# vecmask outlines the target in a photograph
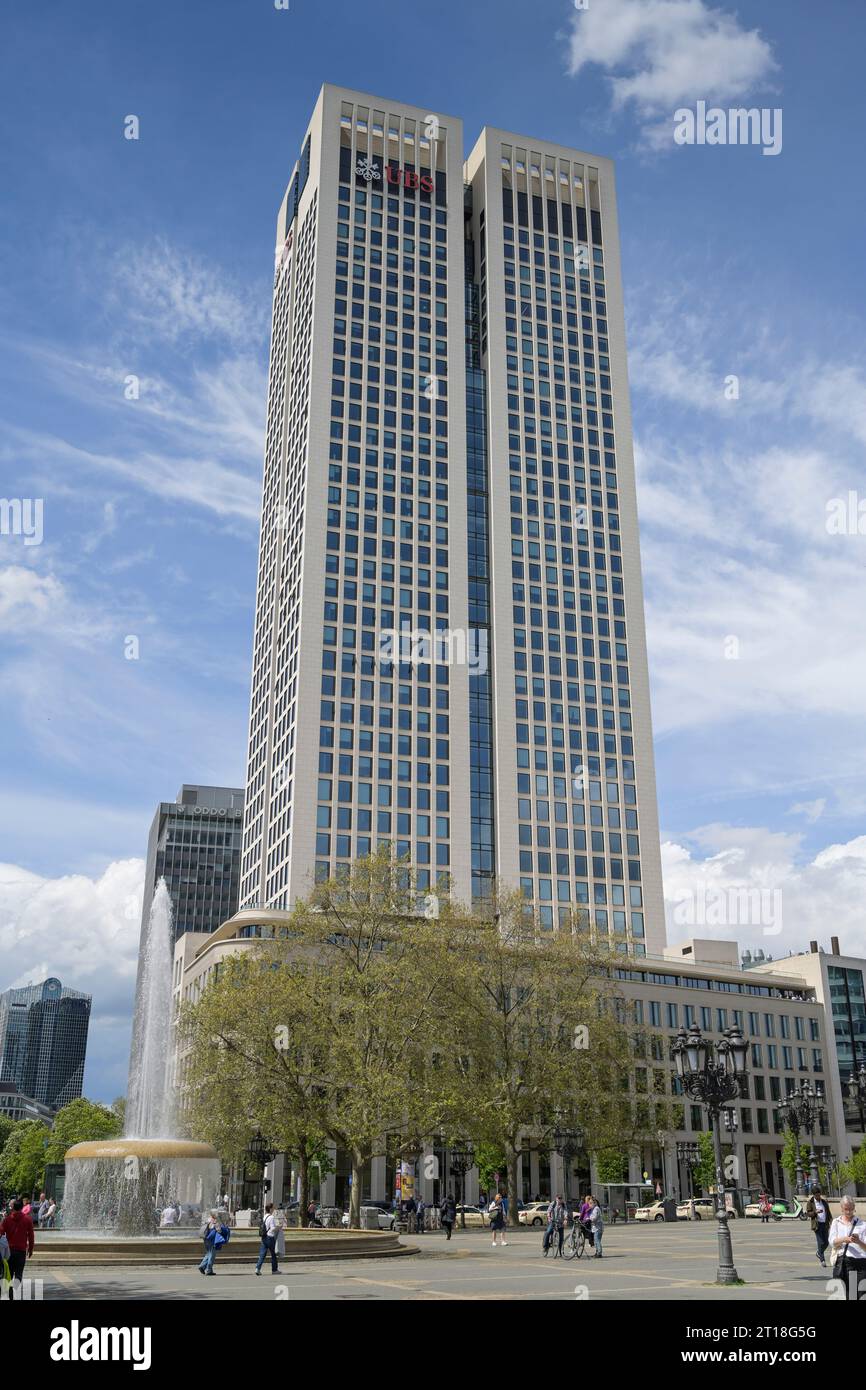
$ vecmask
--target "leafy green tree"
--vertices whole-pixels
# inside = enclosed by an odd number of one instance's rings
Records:
[[[474,1153],[479,1180],[479,1188],[481,1192],[490,1193],[494,1186],[495,1175],[504,1173],[507,1168],[507,1159],[505,1151],[494,1144],[482,1142],[475,1146]]]
[[[442,1037],[450,1040],[448,1063],[462,1083],[451,1088],[463,1113],[458,1124],[475,1139],[505,1154],[510,1224],[518,1224],[517,1167],[527,1133],[542,1146],[551,1147],[559,1126],[581,1132],[600,1150],[634,1142],[635,1113],[629,1096],[618,1093],[617,1078],[630,1071],[630,1050],[624,1010],[610,973],[610,955],[594,945],[577,917],[568,929],[540,937],[519,894],[499,891],[492,920],[468,915],[461,920],[450,954],[454,960],[447,1016],[442,1018]]]
[[[693,1183],[695,1192],[708,1192],[716,1183],[716,1171],[714,1147],[711,1131],[702,1131],[698,1137],[698,1160],[692,1168]]]
[[[41,1121],[26,1119],[16,1123],[5,1144],[0,1159],[0,1185],[5,1193],[29,1196],[44,1180],[46,1142],[50,1136],[49,1128]]]
[[[798,1141],[797,1137],[792,1130],[787,1129],[780,1163],[789,1180],[792,1190],[796,1190],[796,1180]],[[800,1165],[806,1174],[809,1170],[809,1148],[807,1144],[799,1143]]]
[[[273,1149],[285,1153],[297,1163],[300,1182],[300,1218],[306,1226],[312,1167],[328,1172],[326,1133],[321,1092],[322,1058],[316,1043],[317,1020],[308,1014],[309,1003],[303,970],[288,958],[276,962],[267,951],[258,951],[223,962],[217,981],[209,986],[195,1005],[186,1005],[179,1026],[189,1053],[183,1064],[183,1098],[180,1119],[186,1130],[213,1143],[225,1161],[241,1163],[248,1143],[259,1130]]]
[[[110,1109],[117,1115],[121,1128],[121,1134],[125,1123],[126,1097],[121,1096],[114,1099],[111,1103]]]
[[[45,1156],[46,1163],[59,1164],[63,1162],[66,1151],[76,1143],[115,1137],[122,1132],[122,1122],[113,1110],[82,1097],[72,1101],[58,1111],[51,1131]]]
[[[0,1116],[0,1154],[1,1154],[7,1140],[14,1129],[16,1124],[15,1120],[8,1116]]]
[[[598,1180],[602,1184],[619,1184],[627,1181],[628,1173],[628,1153],[620,1149],[609,1149],[595,1152],[595,1164]]]

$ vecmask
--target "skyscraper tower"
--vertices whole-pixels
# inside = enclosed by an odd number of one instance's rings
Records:
[[[545,930],[579,907],[618,953],[656,951],[665,943],[660,861],[613,168],[610,161],[528,137],[485,128],[464,166],[462,124],[457,118],[327,85],[321,92],[278,216],[261,542],[257,595],[240,905],[287,906],[311,884],[385,841],[410,857],[430,891],[447,875],[459,899],[484,901],[494,876],[521,887]]]

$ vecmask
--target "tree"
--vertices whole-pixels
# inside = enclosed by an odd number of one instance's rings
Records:
[[[10,1116],[0,1115],[0,1154],[1,1154],[7,1140],[17,1124]]]
[[[183,1010],[183,1025],[191,1050],[184,1064],[185,1118],[191,1130],[209,1139],[225,1157],[239,1157],[250,1136],[260,1127],[274,1145],[299,1158],[304,1220],[311,1165],[329,1141],[348,1153],[351,1163],[350,1226],[359,1226],[364,1164],[387,1148],[388,1136],[400,1135],[395,1153],[419,1146],[424,1137],[440,1128],[447,1109],[432,1059],[437,1000],[444,995],[449,970],[442,938],[450,911],[446,904],[436,922],[418,914],[421,897],[410,869],[385,850],[353,864],[346,877],[318,885],[307,899],[297,902],[283,935],[261,943],[259,950],[224,964],[219,982],[209,986],[198,1003]]]
[[[791,1129],[787,1129],[780,1163],[789,1180],[792,1189],[796,1190],[797,1170],[798,1138]],[[809,1169],[809,1148],[807,1144],[799,1143],[799,1149],[800,1167],[807,1173]]]
[[[699,1134],[697,1142],[698,1148],[698,1159],[692,1169],[693,1190],[707,1191],[716,1184],[716,1169],[714,1145],[711,1131],[704,1131]]]
[[[114,1099],[111,1103],[110,1108],[117,1116],[121,1126],[121,1134],[125,1124],[126,1096],[121,1096]]]
[[[393,860],[387,846],[372,856],[355,862],[344,876],[318,884],[308,899],[295,905],[286,942],[271,944],[271,955],[297,976],[306,1039],[314,1038],[322,1126],[331,1141],[349,1155],[351,1165],[350,1226],[359,1226],[363,1167],[375,1156],[386,1152],[389,1136],[399,1136],[394,1155],[420,1150],[427,1136],[446,1129],[452,1100],[447,1093],[449,1074],[439,1066],[435,1048],[441,1046],[453,967],[448,948],[456,913],[446,898],[437,901],[438,918],[424,916],[424,896],[408,863]],[[288,1018],[289,1034],[296,1035],[295,1019]]]
[[[0,1187],[6,1192],[29,1195],[44,1181],[46,1142],[50,1135],[49,1127],[41,1121],[26,1119],[16,1123],[5,1144],[0,1159]]]
[[[61,1164],[68,1149],[75,1144],[91,1140],[117,1137],[122,1131],[122,1122],[113,1110],[81,1097],[70,1102],[58,1111],[49,1138],[44,1161],[53,1164]]]
[[[248,1142],[260,1130],[270,1146],[297,1161],[300,1180],[300,1218],[307,1225],[311,1167],[317,1163],[324,1172],[328,1168],[321,1091],[321,1059],[316,1044],[317,1020],[308,1014],[309,1003],[303,972],[290,957],[277,961],[266,949],[224,961],[218,979],[206,989],[198,1003],[184,1007],[179,1026],[190,1051],[183,1064],[183,1099],[180,1119],[184,1128],[212,1143],[226,1161],[242,1162]]]
[[[551,1147],[559,1125],[583,1133],[598,1150],[632,1144],[636,1136],[635,1112],[629,1096],[619,1093],[618,1079],[630,1073],[630,1056],[624,1009],[611,977],[611,956],[593,944],[581,919],[575,918],[566,929],[540,937],[520,895],[499,890],[492,919],[464,916],[450,954],[454,960],[445,1037],[450,1040],[449,1063],[463,1083],[453,1088],[464,1112],[458,1122],[475,1139],[505,1153],[510,1223],[517,1225],[517,1166],[526,1134],[535,1137],[539,1145]]]

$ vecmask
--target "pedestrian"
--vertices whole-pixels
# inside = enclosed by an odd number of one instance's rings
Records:
[[[218,1250],[229,1241],[230,1233],[228,1228],[220,1222],[217,1211],[211,1210],[208,1220],[202,1228],[201,1233],[205,1246],[205,1254],[198,1268],[203,1275],[213,1276],[214,1272],[213,1267]]]
[[[170,1202],[161,1213],[160,1222],[160,1226],[164,1228],[169,1227],[174,1227],[177,1222],[177,1218],[175,1206]]]
[[[261,1245],[255,1270],[257,1276],[261,1275],[262,1266],[266,1257],[270,1255],[272,1275],[279,1273],[277,1253],[276,1249],[278,1237],[282,1227],[282,1223],[279,1217],[275,1214],[273,1203],[269,1203],[265,1209],[265,1215],[260,1226]]]
[[[426,1209],[426,1205],[422,1197],[419,1197],[417,1202],[416,1215],[416,1226],[418,1235],[425,1233]]]
[[[759,1208],[761,1215],[762,1224],[768,1224],[772,1213],[772,1206],[769,1195],[766,1190],[762,1190],[759,1200]]]
[[[53,1229],[55,1224],[55,1219],[57,1210],[56,1203],[53,1198],[49,1200],[48,1209],[44,1224],[47,1229]]]
[[[413,1234],[416,1232],[416,1225],[417,1205],[413,1195],[404,1203],[404,1218],[406,1222],[408,1233]]]
[[[441,1223],[446,1231],[446,1239],[450,1241],[456,1216],[456,1204],[453,1195],[449,1192],[440,1205],[440,1217]]]
[[[315,1200],[311,1200],[307,1207],[307,1215],[308,1225],[321,1224],[316,1221],[317,1204]]]
[[[589,1207],[589,1214],[588,1218],[596,1258],[602,1258],[602,1239],[604,1226],[602,1209],[594,1197],[589,1195],[587,1199]]]
[[[490,1217],[490,1227],[493,1233],[493,1239],[492,1244],[495,1249],[497,1245],[497,1235],[499,1238],[498,1245],[503,1246],[507,1245],[504,1234],[505,1228],[505,1213],[502,1196],[498,1191],[488,1209]]]
[[[866,1221],[856,1216],[854,1198],[846,1195],[841,1199],[839,1216],[832,1221],[829,1233],[829,1244],[834,1254],[833,1277],[843,1281],[846,1289],[846,1299],[853,1301],[858,1301],[859,1285],[862,1271],[866,1270]]]
[[[8,1260],[11,1277],[8,1295],[10,1299],[20,1298],[26,1259],[34,1253],[34,1228],[30,1214],[24,1212],[25,1201],[19,1197],[13,1201],[11,1210],[0,1224],[0,1240],[5,1236],[9,1249]]]
[[[594,1236],[589,1222],[591,1209],[589,1196],[585,1196],[582,1201],[579,1211],[578,1218],[580,1224],[584,1230],[591,1247],[594,1248]],[[615,1221],[615,1208],[613,1220]]]
[[[557,1194],[549,1206],[547,1212],[547,1227],[545,1233],[543,1247],[545,1255],[555,1242],[554,1257],[562,1255],[566,1210],[561,1195]]]
[[[34,1225],[42,1226],[47,1215],[49,1204],[48,1198],[43,1190],[40,1194],[39,1203],[35,1220]]]
[[[828,1204],[820,1188],[816,1186],[807,1204],[806,1211],[811,1223],[811,1229],[815,1233],[816,1243],[816,1256],[822,1266],[826,1268],[825,1254],[829,1241],[829,1235],[830,1213]]]

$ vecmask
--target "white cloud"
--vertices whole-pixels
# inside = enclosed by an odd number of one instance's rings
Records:
[[[65,603],[65,593],[62,585],[51,575],[42,576],[32,569],[21,566],[8,566],[0,570],[0,631],[7,633],[22,632],[30,633],[51,619]]]
[[[597,65],[608,73],[613,108],[618,111],[632,103],[642,121],[645,140],[656,146],[672,141],[670,120],[660,124],[658,119],[664,112],[669,118],[677,106],[703,98],[710,102],[740,99],[766,83],[777,67],[769,44],[756,29],[745,29],[734,14],[700,0],[593,0],[587,9],[575,12],[572,19],[567,58],[569,75],[577,76],[588,66]]]
[[[132,859],[112,863],[95,879],[78,874],[51,879],[42,877],[12,864],[0,864],[0,989],[40,982],[49,975],[57,976],[65,984],[93,995],[85,1084],[86,1093],[106,1101],[125,1090],[131,1013],[135,984],[145,861]]]
[[[661,846],[669,942],[673,944],[694,935],[737,940],[742,950],[760,948],[777,958],[806,949],[813,938],[828,946],[830,934],[839,937],[843,953],[866,956],[866,919],[862,910],[866,886],[866,836],[860,836],[846,843],[830,845],[810,857],[803,854],[801,836],[755,828],[709,825]],[[688,924],[684,919],[688,903],[726,906],[729,920],[726,925]],[[771,894],[777,894],[782,931],[771,930],[779,923],[773,919]],[[765,916],[760,916],[760,889],[764,891]],[[751,888],[752,896],[736,892]]]

